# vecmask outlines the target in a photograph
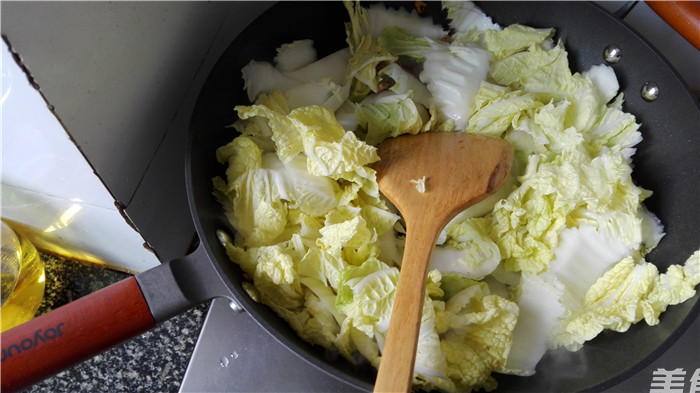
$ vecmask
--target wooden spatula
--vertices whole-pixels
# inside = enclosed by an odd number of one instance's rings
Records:
[[[405,220],[407,235],[402,264],[389,328],[375,385],[375,392],[408,392],[411,388],[424,296],[427,272],[431,254],[440,231],[456,214],[487,197],[506,182],[513,162],[513,148],[506,142],[500,139],[457,132],[434,132],[398,137],[383,142],[379,147],[380,161],[374,166],[381,191],[399,210]]]

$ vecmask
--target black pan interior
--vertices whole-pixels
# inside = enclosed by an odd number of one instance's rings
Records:
[[[536,27],[556,27],[558,39],[563,40],[569,52],[571,68],[580,72],[593,65],[603,63],[603,49],[610,44],[617,44],[623,51],[622,61],[613,65],[626,98],[625,110],[636,115],[644,138],[634,159],[634,179],[642,186],[656,191],[646,204],[664,222],[667,234],[661,244],[647,258],[663,271],[671,264],[683,263],[700,245],[700,212],[695,203],[700,187],[700,111],[698,102],[661,55],[631,29],[594,4],[577,2],[483,2],[478,5],[499,24],[521,23]],[[242,288],[242,279],[239,268],[230,262],[216,240],[215,230],[222,229],[232,231],[212,194],[211,179],[226,169],[215,161],[214,151],[235,136],[234,131],[224,127],[236,120],[234,105],[248,103],[239,70],[251,60],[271,60],[278,45],[298,39],[312,38],[321,57],[346,46],[343,21],[347,20],[347,14],[341,2],[279,2],[249,25],[230,45],[211,72],[201,92],[191,120],[187,167],[190,205],[199,236],[221,276],[229,286],[232,294],[255,320],[288,348],[319,368],[361,389],[371,390],[375,375],[367,366],[354,366],[300,340],[288,325],[266,307],[252,301]],[[540,362],[536,375],[528,378],[497,376],[500,391],[534,392],[553,391],[599,391],[613,386],[641,369],[668,348],[700,312],[697,295],[683,304],[668,309],[658,326],[650,328],[642,321],[623,334],[605,332],[574,354],[564,350],[551,352]],[[643,100],[639,94],[642,84],[652,80],[660,86],[660,96],[654,103]],[[438,4],[430,4],[431,14],[438,20],[443,17]],[[392,2],[391,6],[413,7],[413,2],[401,3]]]

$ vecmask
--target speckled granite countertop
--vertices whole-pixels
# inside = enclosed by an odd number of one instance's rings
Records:
[[[75,366],[29,388],[24,392],[178,392],[202,326],[209,306],[204,304],[174,318],[139,336],[132,340],[117,346],[81,364]],[[44,313],[120,280],[130,276],[126,273],[90,266],[42,253],[42,259],[45,263],[46,273],[46,292],[38,313]]]

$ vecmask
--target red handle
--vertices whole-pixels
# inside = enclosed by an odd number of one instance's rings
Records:
[[[53,375],[155,326],[155,322],[135,278],[131,277],[77,300],[7,331],[1,334],[2,356],[0,370],[1,388],[3,392],[16,391]]]
[[[647,5],[696,48],[700,50],[700,2],[696,1],[646,1]]]

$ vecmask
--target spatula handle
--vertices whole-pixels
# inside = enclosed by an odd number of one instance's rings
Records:
[[[417,341],[419,334],[425,293],[426,277],[429,266],[430,257],[443,222],[438,222],[428,213],[411,220],[407,219],[407,236],[398,284],[389,327],[375,385],[374,392],[409,392],[411,388],[417,347]]]

